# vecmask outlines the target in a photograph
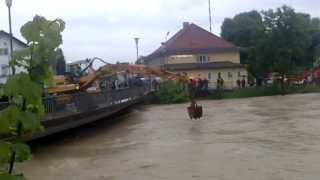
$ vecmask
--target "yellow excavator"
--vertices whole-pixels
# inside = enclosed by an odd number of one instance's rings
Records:
[[[64,76],[55,76],[53,80],[53,85],[47,89],[47,93],[52,94],[68,94],[77,92],[84,91],[91,87],[95,81],[102,78],[111,77],[119,73],[134,74],[138,74],[144,76],[155,76],[160,77],[164,79],[177,81],[186,84],[190,83],[189,77],[185,74],[169,72],[160,68],[156,67],[148,67],[144,65],[122,64],[120,63],[116,64],[112,64],[108,63],[102,59],[96,57],[92,59],[87,59],[81,62],[69,65],[69,72]],[[191,105],[188,107],[188,111],[190,118],[194,118],[196,119],[202,117],[202,107],[197,105],[195,98],[194,93],[191,92]],[[97,60],[104,63],[105,65],[96,70],[93,69],[93,63]],[[79,64],[86,64],[86,67],[84,69],[80,69]]]
[[[117,64],[110,64],[99,58],[94,58],[92,59],[88,59],[84,61],[76,63],[71,64],[68,69],[71,71],[65,75],[54,76],[53,81],[53,85],[46,90],[50,94],[64,94],[73,93],[79,91],[83,91],[90,87],[97,79],[104,77],[110,77],[115,75],[118,73],[137,74],[145,76],[157,76],[165,79],[177,81],[184,83],[188,83],[189,79],[187,75],[169,72],[157,67],[148,67],[144,65],[122,64],[121,63]],[[106,64],[98,69],[99,70],[94,70],[92,66],[95,60],[98,60]],[[84,69],[80,69],[79,64],[83,63],[88,65]]]

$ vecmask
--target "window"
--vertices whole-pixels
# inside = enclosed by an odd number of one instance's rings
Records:
[[[9,53],[8,52],[8,48],[0,48],[0,56],[8,55]]]
[[[241,72],[238,72],[238,77],[241,77]]]
[[[207,56],[202,55],[198,57],[198,62],[202,64],[204,63],[208,63],[209,61],[209,57]]]
[[[1,74],[0,75],[3,76],[8,76],[9,74],[9,66],[7,65],[1,65]]]
[[[208,78],[210,81],[212,77],[210,76],[212,76],[210,72],[208,74]]]
[[[232,72],[228,72],[228,77],[230,80],[233,76]]]

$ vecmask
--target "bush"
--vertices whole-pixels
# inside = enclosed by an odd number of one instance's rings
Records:
[[[253,87],[235,90],[229,91],[211,91],[208,97],[210,99],[223,99],[242,98],[251,97],[270,96],[279,95],[283,94],[280,84],[273,84],[272,86],[262,87]],[[294,86],[286,86],[285,89],[285,94],[292,94],[305,93],[320,92],[320,87],[316,86],[308,85],[310,86],[300,86],[302,87]]]
[[[189,94],[187,88],[182,84],[172,81],[167,81],[163,83],[162,83],[160,88],[158,92],[156,93],[157,99],[158,99],[160,103],[167,104],[181,103],[189,101]]]

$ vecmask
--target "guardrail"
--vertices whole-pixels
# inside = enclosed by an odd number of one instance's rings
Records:
[[[67,112],[72,113],[89,111],[90,110],[99,108],[103,108],[125,102],[130,101],[143,96],[147,94],[153,90],[149,85],[144,85],[144,86],[113,90],[96,93],[85,93],[87,92],[73,94],[69,95],[64,95],[48,97],[44,98],[44,104],[46,113],[51,114],[63,112]]]
[[[68,95],[50,96],[44,98],[43,101],[46,113],[54,115],[56,113],[72,113],[83,112],[94,109],[99,108],[103,108],[125,102],[130,101],[143,96],[149,93],[155,89],[151,85],[151,83],[145,83],[140,86],[134,86],[129,88],[113,90],[105,91],[97,93],[90,93],[82,92]],[[8,102],[0,102],[0,110],[1,110],[8,106]]]

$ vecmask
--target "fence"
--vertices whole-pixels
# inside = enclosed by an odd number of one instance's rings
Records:
[[[43,101],[46,113],[48,114],[63,113],[71,113],[82,112],[98,108],[104,108],[129,101],[134,100],[148,94],[154,89],[150,83],[145,83],[140,86],[134,86],[130,88],[120,89],[100,92],[98,93],[90,93],[82,92],[68,95],[50,96],[44,98]],[[8,106],[8,102],[0,102],[0,110],[1,110]]]
[[[104,108],[129,101],[131,101],[148,94],[152,89],[148,86],[141,86],[139,87],[134,87],[123,89],[114,90],[101,92],[97,93],[79,93],[68,95],[54,96],[50,97],[46,97],[43,102],[45,107],[46,113],[51,113],[68,112],[73,113],[78,112],[82,112],[94,109],[100,108]]]

